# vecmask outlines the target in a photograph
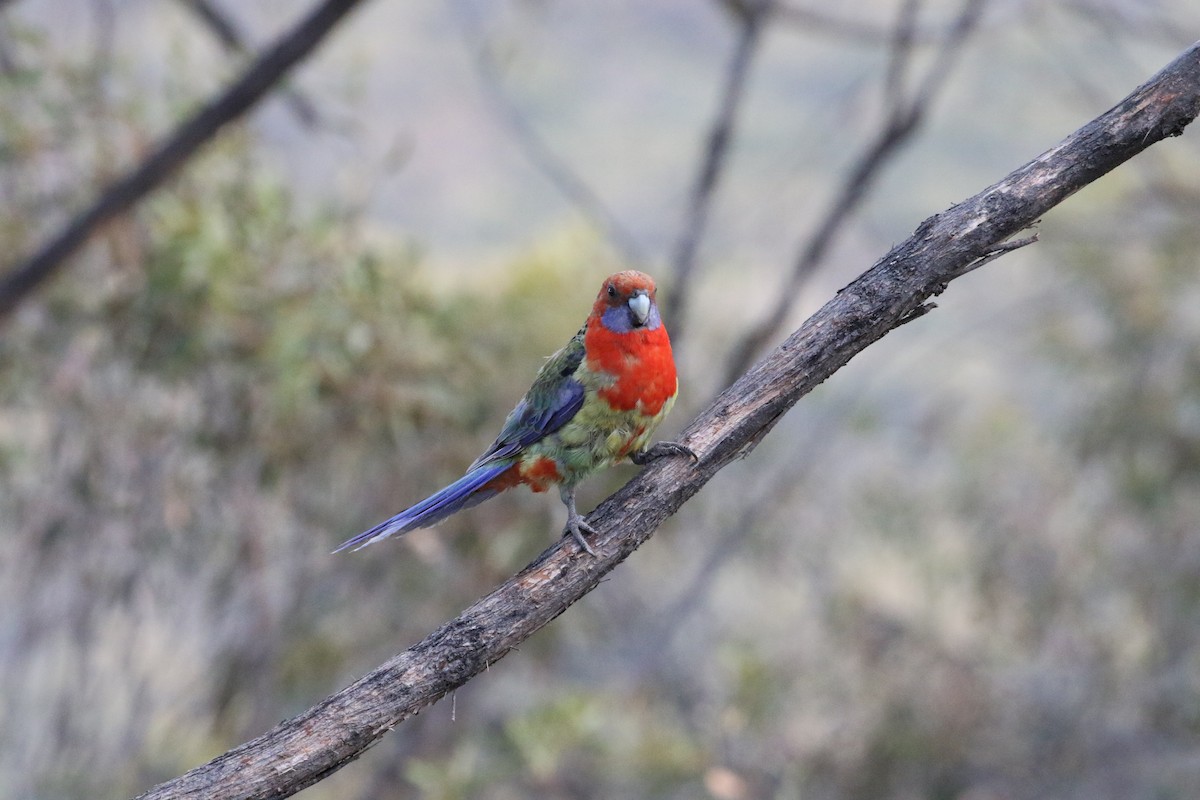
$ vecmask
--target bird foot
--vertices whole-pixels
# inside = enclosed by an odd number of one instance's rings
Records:
[[[586,551],[589,555],[596,556],[596,553],[585,538],[585,534],[597,534],[597,530],[585,521],[582,515],[577,514],[569,517],[567,523],[564,527],[564,534],[569,533],[579,545],[582,550]]]
[[[696,453],[690,448],[678,442],[662,441],[655,444],[648,448],[631,454],[630,458],[636,465],[645,465],[660,458],[674,456],[684,456],[688,458],[694,463],[698,463],[699,459]]]

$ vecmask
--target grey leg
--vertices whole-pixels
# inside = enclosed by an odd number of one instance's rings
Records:
[[[570,533],[580,547],[590,555],[595,556],[595,552],[586,540],[584,533],[595,535],[597,531],[585,521],[582,515],[577,511],[575,503],[575,487],[563,485],[560,489],[560,496],[567,509],[568,515],[566,524],[564,528],[564,533]]]

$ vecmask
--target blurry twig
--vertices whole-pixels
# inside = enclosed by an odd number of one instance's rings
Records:
[[[19,68],[13,51],[12,37],[9,28],[7,15],[0,15],[0,72],[6,76],[12,76],[17,73]],[[8,4],[4,0],[0,0],[0,11],[4,10]]]
[[[853,163],[834,199],[818,223],[815,232],[801,249],[793,265],[791,273],[767,316],[747,333],[733,348],[720,385],[726,385],[745,370],[767,341],[781,330],[797,299],[799,291],[815,271],[839,233],[866,196],[886,165],[914,135],[938,92],[943,87],[964,42],[979,20],[985,0],[966,0],[949,37],[944,42],[920,85],[907,97],[904,92],[905,74],[911,62],[914,42],[913,33],[919,0],[905,0],[893,36],[893,44],[885,79],[885,101],[888,111],[879,132]]]
[[[73,219],[38,251],[9,270],[0,280],[0,317],[11,312],[23,298],[56,272],[103,224],[129,209],[161,184],[193,155],[226,124],[238,118],[265,96],[287,72],[312,51],[348,12],[355,8],[362,0],[323,0],[297,25],[282,37],[248,67],[234,84],[184,122],[139,165],[105,189],[93,204]]]
[[[726,73],[725,81],[717,111],[706,138],[706,147],[690,197],[680,236],[671,265],[670,293],[666,299],[665,316],[671,320],[677,348],[684,340],[683,334],[698,246],[703,236],[712,199],[725,163],[751,63],[761,40],[760,33],[765,26],[773,5],[773,0],[744,0],[736,4],[729,4],[739,29],[739,36]]]
[[[837,16],[826,11],[800,6],[787,2],[778,2],[776,7],[779,23],[800,27],[810,32],[834,36],[846,40],[868,45],[888,44],[895,36],[894,28]],[[954,36],[953,27],[914,26],[911,32],[912,41],[918,45],[936,44]]]
[[[250,55],[250,49],[235,22],[210,0],[179,0],[189,8],[222,45],[228,51],[242,55]],[[314,105],[302,91],[293,86],[285,86],[280,87],[280,93],[299,122],[307,128],[313,128],[321,121]]]
[[[1135,2],[1111,2],[1099,4],[1092,0],[1066,0],[1060,4],[1066,13],[1083,23],[1092,25],[1109,35],[1120,33],[1122,37],[1132,36],[1148,41],[1172,44],[1180,47],[1185,42],[1190,26],[1171,16],[1160,4]]]
[[[1154,144],[1181,133],[1200,113],[1200,41],[1110,110],[980,193],[924,221],[917,230],[831,299],[785,341],[726,390],[686,428],[679,439],[699,454],[698,464],[675,458],[654,463],[601,504],[588,518],[599,532],[591,542],[598,555],[584,554],[568,537],[552,546],[518,574],[416,644],[346,688],[260,736],[142,795],[142,800],[180,800],[186,797],[281,798],[317,783],[356,758],[395,727],[497,662],[595,588],[604,577],[652,536],[655,529],[725,467],[754,448],[791,407],[860,352],[896,328],[905,317],[969,268],[1071,195]]]
[[[472,35],[460,6],[456,5],[460,25],[468,47],[472,52],[477,75],[486,98],[498,116],[508,127],[525,157],[536,170],[603,235],[624,261],[633,266],[644,262],[636,240],[584,179],[554,152],[507,93],[500,76],[500,69],[490,43],[482,36]]]
[[[11,32],[9,28],[7,15],[2,15],[0,19],[0,72],[6,76],[14,76],[19,70],[19,66],[13,54],[13,46]],[[7,11],[9,7],[15,4],[15,0],[0,0],[0,12]]]
[[[783,464],[773,470],[756,493],[737,499],[741,506],[735,522],[721,526],[701,563],[683,589],[662,610],[640,609],[636,613],[653,616],[655,623],[646,639],[656,643],[656,648],[644,653],[653,668],[670,658],[671,643],[683,629],[685,621],[701,604],[708,595],[722,567],[737,550],[745,545],[746,539],[765,517],[781,507],[780,499],[794,492],[806,481],[806,476],[819,461],[815,456],[833,437],[836,426],[816,424],[806,441],[797,443]]]

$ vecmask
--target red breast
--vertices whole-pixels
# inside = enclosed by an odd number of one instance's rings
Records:
[[[661,320],[655,328],[641,327],[623,331],[611,330],[601,321],[605,311],[613,305],[625,302],[638,290],[645,291],[654,304],[656,288],[652,279],[643,273],[635,271],[625,271],[612,276],[606,280],[588,320],[585,341],[588,369],[608,374],[615,379],[613,384],[599,391],[599,395],[615,410],[626,412],[637,410],[646,415],[657,416],[664,404],[677,392],[677,378],[669,337]]]

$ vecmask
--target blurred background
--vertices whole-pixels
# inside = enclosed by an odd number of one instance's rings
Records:
[[[0,796],[18,798],[128,797],[201,763],[308,707],[416,641],[527,563],[554,539],[564,513],[556,498],[516,492],[405,539],[334,557],[331,547],[454,479],[487,444],[546,356],[574,334],[606,274],[633,265],[654,273],[680,362],[682,395],[662,434],[672,436],[746,365],[926,218],[992,183],[1115,103],[1200,36],[1200,7],[1190,0],[781,0],[770,14],[731,1],[365,1],[273,95],[138,207],[105,227],[77,258],[4,320],[0,351]],[[1200,781],[1200,134],[1191,129],[1096,182],[1043,219],[1040,241],[952,284],[934,313],[887,336],[801,402],[750,457],[723,472],[599,588],[520,649],[302,797],[311,798],[1189,798]],[[0,4],[0,239],[8,268],[34,249],[311,8],[289,1],[29,0]],[[588,482],[580,496],[587,509],[636,472],[629,466]],[[244,52],[221,43],[223,21]]]

